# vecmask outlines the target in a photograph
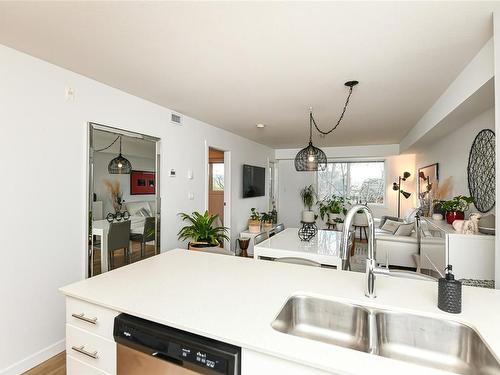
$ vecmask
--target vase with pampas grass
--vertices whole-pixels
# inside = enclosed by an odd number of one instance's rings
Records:
[[[436,182],[436,187],[432,193],[431,201],[432,203],[432,208],[431,212],[437,214],[445,215],[445,211],[442,207],[442,203],[446,201],[446,200],[451,194],[453,186],[453,180],[451,176],[447,178],[441,183]]]
[[[120,181],[116,180],[111,181],[106,179],[103,182],[110,195],[110,197],[115,213],[117,213],[121,211],[123,200],[122,198],[123,194],[120,189]]]

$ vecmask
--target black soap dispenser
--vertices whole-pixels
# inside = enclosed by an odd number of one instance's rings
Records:
[[[454,313],[456,314],[461,313],[462,297],[462,284],[459,280],[455,280],[454,276],[452,272],[452,266],[448,265],[445,270],[446,274],[444,278],[440,278],[438,281],[438,305],[439,309],[449,313]]]

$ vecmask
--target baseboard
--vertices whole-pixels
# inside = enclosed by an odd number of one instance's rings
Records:
[[[23,373],[47,360],[65,350],[65,340],[63,339],[37,352],[14,364],[0,371],[0,375],[18,375]]]

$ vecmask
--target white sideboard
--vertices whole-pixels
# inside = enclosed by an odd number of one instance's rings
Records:
[[[432,275],[438,277],[443,277],[445,267],[450,263],[453,267],[453,271],[456,279],[494,280],[495,270],[494,271],[495,259],[495,236],[482,234],[468,235],[457,233],[450,224],[443,220],[439,221],[428,218],[421,218],[421,238],[420,242],[421,268],[423,272],[427,271]]]

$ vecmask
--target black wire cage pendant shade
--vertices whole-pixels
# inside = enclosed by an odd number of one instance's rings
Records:
[[[319,170],[324,171],[327,166],[327,158],[325,153],[320,149],[316,147],[312,144],[312,125],[311,123],[310,138],[309,145],[298,152],[295,158],[295,167],[297,171],[317,171]]]
[[[121,152],[122,152],[122,138],[120,135],[119,140],[120,145],[119,150],[119,155],[115,158],[111,160],[108,166],[108,172],[111,174],[130,174],[132,169],[132,167],[130,161],[124,157],[123,156]]]
[[[312,125],[316,128],[320,134],[325,135],[329,134],[337,128],[343,119],[345,113],[353,90],[353,87],[359,83],[358,81],[347,81],[344,86],[349,87],[349,92],[342,112],[336,124],[328,131],[322,131],[318,126],[313,116],[312,109],[310,110],[309,119],[310,131],[309,144],[298,152],[295,158],[295,165],[296,171],[324,171],[327,166],[327,158],[325,153],[321,149],[314,146],[312,142]]]

